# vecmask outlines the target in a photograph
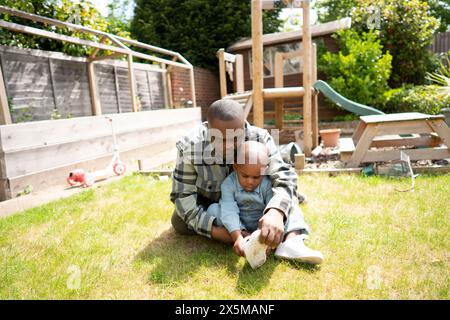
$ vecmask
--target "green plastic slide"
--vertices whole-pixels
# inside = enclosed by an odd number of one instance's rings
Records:
[[[361,116],[370,115],[381,115],[385,113],[372,107],[357,103],[346,98],[338,93],[330,86],[325,82],[321,80],[317,80],[313,85],[314,88],[322,93],[329,99],[340,107],[346,110]]]

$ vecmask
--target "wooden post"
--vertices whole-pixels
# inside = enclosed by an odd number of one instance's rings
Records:
[[[95,76],[94,63],[92,62],[88,62],[88,74],[90,93],[91,101],[92,113],[95,117],[95,115],[100,115],[102,114],[99,96],[98,95],[97,85],[96,83]]]
[[[222,48],[218,50],[217,54],[219,62],[219,74],[220,86],[220,90],[221,98],[225,97],[227,94],[227,86],[226,77],[225,62],[224,53],[225,53],[223,48]]]
[[[235,74],[236,88],[236,92],[238,93],[242,93],[245,91],[244,82],[244,70],[243,55],[239,54],[236,55],[235,70],[236,70]]]
[[[275,65],[274,69],[275,81],[275,88],[282,88],[284,85],[284,60],[283,53],[277,52],[275,55]],[[275,116],[276,128],[280,130],[284,129],[283,128],[284,112],[284,101],[281,97],[275,100]]]
[[[253,97],[253,125],[263,128],[264,124],[264,110],[263,87],[263,43],[262,38],[263,34],[262,15],[262,4],[261,0],[252,0],[251,6],[252,24],[252,57]]]
[[[168,66],[170,67],[167,67],[167,71],[166,75],[167,79],[167,85],[169,102],[169,106],[170,108],[174,108],[173,96],[172,83],[172,78],[171,80],[172,72],[172,66]]]
[[[319,129],[318,120],[319,122],[318,115],[318,95],[314,94],[312,98],[312,148],[316,148],[319,144]],[[315,83],[317,80],[317,48],[315,43],[313,43],[312,46],[312,83]]]
[[[312,91],[311,93],[312,85],[311,86],[312,79],[311,56],[312,49],[311,48],[310,14],[310,0],[303,0],[303,35],[302,39],[303,45],[303,86],[305,90],[305,93],[303,97],[303,115],[304,145],[304,152],[306,156],[310,156],[312,149],[312,124],[311,113]]]
[[[128,76],[129,80],[130,90],[132,105],[133,112],[138,112],[138,105],[136,91],[136,87],[134,74],[133,63],[133,56],[132,54],[128,54]]]
[[[191,100],[193,104],[192,106],[195,107],[197,106],[196,101],[195,81],[194,68],[192,65],[190,71],[189,69],[190,80],[191,98]]]
[[[11,124],[12,124],[12,121],[9,109],[9,105],[6,90],[5,84],[3,76],[2,67],[0,67],[0,125]]]

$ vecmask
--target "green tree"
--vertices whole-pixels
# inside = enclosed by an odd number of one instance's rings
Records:
[[[429,0],[427,1],[430,7],[430,14],[435,17],[440,21],[440,26],[438,30],[436,31],[440,32],[444,32],[450,29],[450,0]]]
[[[423,84],[425,80],[426,73],[430,68],[432,56],[428,49],[433,39],[433,36],[439,25],[439,21],[434,17],[430,15],[428,3],[417,0],[357,0],[358,4],[353,11],[353,16],[354,28],[359,31],[366,31],[373,29],[380,39],[385,51],[389,51],[393,55],[392,68],[392,75],[390,81],[391,87],[400,87],[402,83]]]
[[[336,53],[327,52],[320,57],[319,68],[327,76],[327,80],[334,89],[350,99],[363,104],[374,105],[381,105],[383,93],[389,89],[388,85],[388,81],[391,71],[391,64],[392,56],[388,53],[383,53],[382,46],[373,31],[360,34],[350,29],[338,31],[333,37],[338,41],[340,51]]]
[[[316,10],[318,17],[318,21],[322,23],[340,19],[346,17],[350,17],[352,9],[354,8],[357,2],[356,0],[317,0],[314,4],[314,9]]]
[[[251,2],[239,0],[222,0],[218,1],[204,0],[137,0],[133,19],[131,23],[131,32],[133,37],[140,41],[179,52],[195,65],[213,69],[217,68],[216,51],[220,48],[225,48],[242,37],[247,37],[251,35]],[[279,10],[272,10],[264,12],[264,32],[276,32],[282,23],[278,18]]]
[[[112,15],[107,19],[100,14],[90,1],[86,0],[81,0],[77,3],[67,0],[0,0],[0,4],[15,9],[84,26],[100,31],[113,32],[122,36],[129,36],[129,31],[120,29],[124,26],[117,23]],[[78,45],[60,41],[57,41],[38,36],[11,31],[0,27],[0,44],[25,48],[37,49],[62,52],[70,55],[79,56],[84,56],[88,55],[92,52],[93,48]],[[90,34],[82,33],[64,28],[51,26],[12,16],[1,14],[2,18],[7,21],[13,22],[66,35],[73,36],[86,40],[99,41],[100,37]]]

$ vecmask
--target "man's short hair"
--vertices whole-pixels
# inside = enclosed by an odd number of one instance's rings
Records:
[[[237,102],[233,100],[229,99],[222,99],[216,101],[209,106],[207,113],[207,117],[208,121],[212,120],[217,119],[224,121],[229,121],[237,119],[244,119],[244,111],[242,106]]]

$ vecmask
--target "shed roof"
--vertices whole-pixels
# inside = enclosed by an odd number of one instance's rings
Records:
[[[314,37],[331,34],[339,30],[345,29],[349,29],[351,26],[351,18],[347,17],[342,19],[329,22],[321,24],[311,26],[311,36]],[[263,35],[263,46],[271,45],[280,43],[284,43],[302,39],[302,34],[301,30],[293,30],[295,31],[271,33]],[[252,42],[251,38],[246,38],[239,41],[230,46],[226,51],[233,52],[248,49],[252,47]]]

